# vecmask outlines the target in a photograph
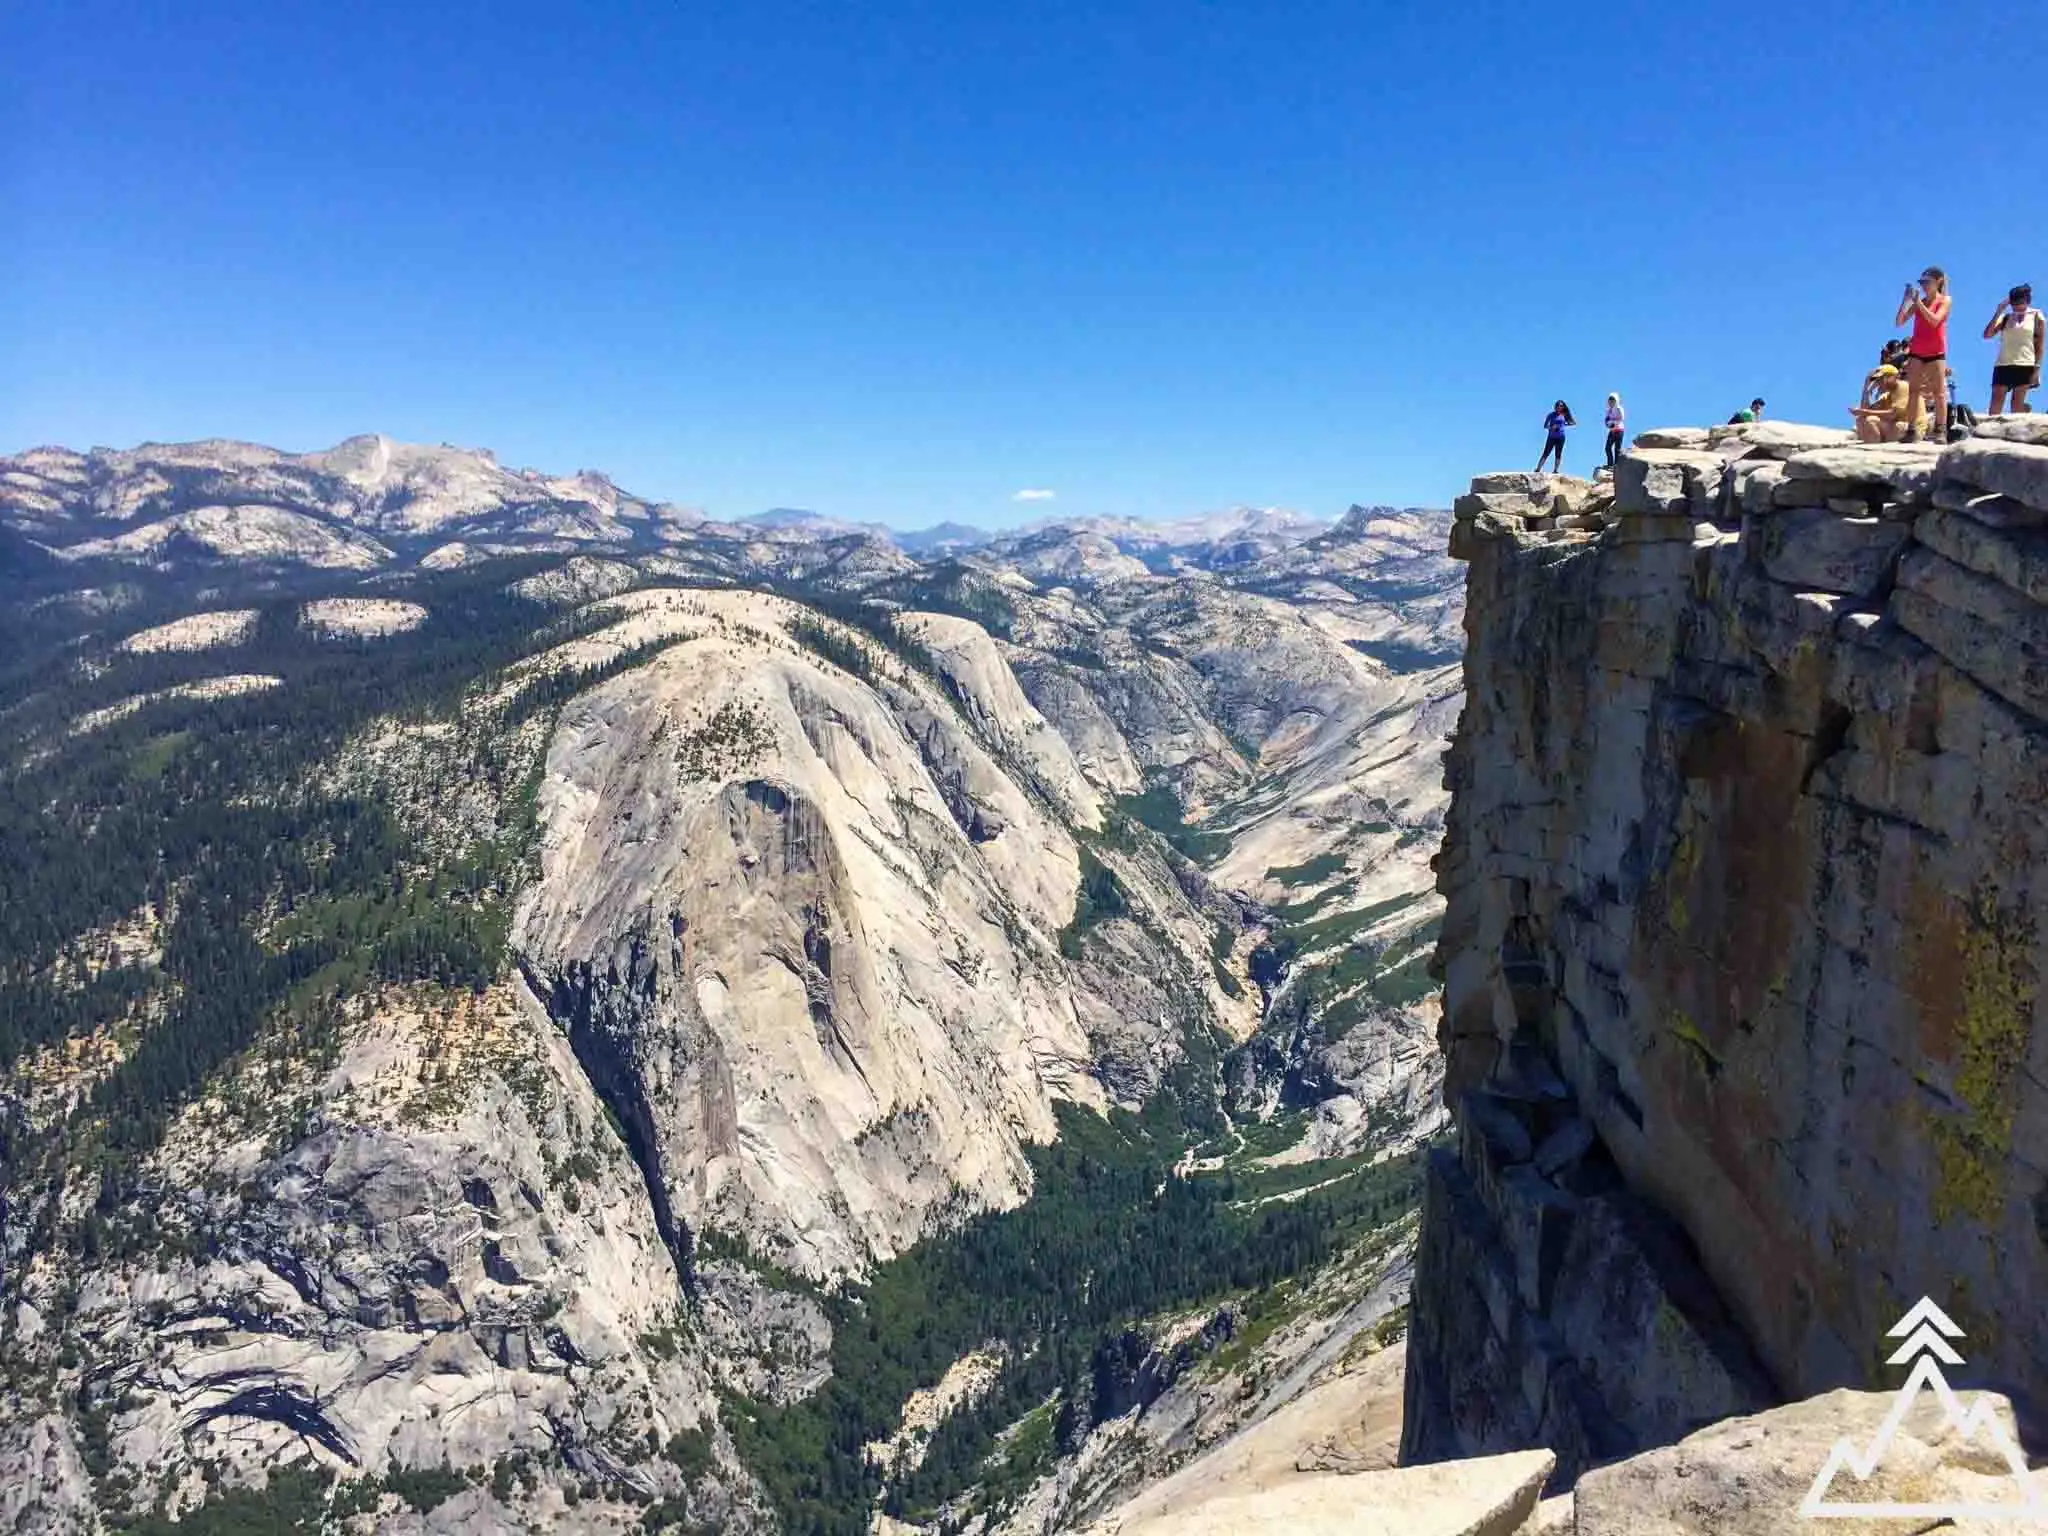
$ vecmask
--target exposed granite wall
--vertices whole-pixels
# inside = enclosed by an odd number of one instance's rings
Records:
[[[1445,1051],[1459,1137],[1433,1159],[1415,1290],[1405,1454],[1416,1461],[1540,1444],[1559,1451],[1559,1476],[1772,1401],[1842,1386],[1884,1387],[1882,1333],[1924,1293],[1968,1329],[1961,1381],[2009,1391],[2026,1424],[2048,1409],[2048,1004],[2041,985],[2048,846],[2048,418],[2015,418],[1962,445],[1858,446],[1824,430],[1772,425],[1644,435],[1610,487],[1516,475],[1483,476],[1459,503],[1451,552],[1469,561],[1465,714],[1445,765],[1455,796],[1440,864]]]

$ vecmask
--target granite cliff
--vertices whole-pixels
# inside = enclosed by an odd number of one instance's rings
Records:
[[[1923,1294],[1953,1313],[1969,1334],[1957,1383],[2001,1389],[2036,1434],[2048,1409],[2048,999],[2041,986],[2048,851],[2048,422],[2014,417],[1957,446],[1856,446],[1836,432],[1775,424],[1644,434],[1608,485],[1491,474],[1458,502],[1451,550],[1468,563],[1465,709],[1445,765],[1453,798],[1437,874],[1447,905],[1436,961],[1445,986],[1441,1039],[1457,1136],[1430,1158],[1408,1362],[1403,1459],[1425,1461],[1540,1446],[1557,1453],[1556,1482],[1727,1418],[1841,1387],[1888,1388],[1883,1333]]]

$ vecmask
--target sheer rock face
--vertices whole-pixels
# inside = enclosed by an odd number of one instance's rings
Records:
[[[1711,447],[1646,450],[1624,460],[1603,529],[1559,529],[1548,495],[1513,487],[1462,502],[1453,548],[1469,560],[1465,712],[1445,766],[1454,795],[1438,877],[1449,906],[1437,959],[1446,983],[1441,1037],[1460,1138],[1433,1163],[1418,1274],[1404,1451],[1417,1460],[1539,1443],[1559,1450],[1560,1476],[1775,1398],[1874,1382],[1882,1333],[1923,1293],[1954,1311],[1969,1331],[1967,1380],[2010,1390],[2024,1419],[2040,1413],[2048,1249],[2048,1002],[2040,985],[2048,862],[2048,559],[2048,448],[2015,439],[1936,449],[1813,447],[1796,434],[1713,430]]]
[[[518,943],[590,1073],[625,1126],[671,1234],[714,1225],[807,1275],[840,1275],[902,1250],[951,1213],[1016,1204],[1030,1188],[1022,1144],[1051,1139],[1055,1099],[1101,1102],[1100,1078],[1143,1086],[1181,1053],[1184,1027],[1210,1014],[1212,923],[1164,867],[1119,857],[1116,877],[1153,938],[1125,945],[1113,971],[1066,962],[1057,940],[1075,914],[1081,858],[1065,818],[1100,817],[1098,798],[984,632],[961,620],[907,621],[945,644],[939,655],[962,705],[890,658],[873,677],[856,677],[791,643],[779,629],[794,608],[759,595],[699,593],[687,600],[704,617],[656,661],[580,698],[565,714],[547,761],[542,872],[522,911]],[[1182,998],[1178,1012],[1163,1009],[1153,987]]]
[[[957,1188],[976,1206],[1015,1204],[1029,1184],[1019,1142],[1050,1138],[1052,1084],[1080,1080],[1089,1049],[1059,980],[1051,939],[1072,912],[1079,862],[1072,840],[989,765],[943,703],[917,696],[917,726],[937,738],[930,755],[866,684],[786,647],[778,649],[763,640],[713,634],[684,641],[648,666],[572,705],[548,754],[543,870],[523,915],[521,947],[552,984],[555,1012],[640,1148],[651,1188],[676,1221],[750,1233],[764,1251],[813,1275],[846,1272],[907,1246]],[[957,767],[985,821],[961,825],[933,777],[932,760]]]

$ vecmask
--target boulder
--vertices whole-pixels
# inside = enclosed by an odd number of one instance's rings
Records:
[[[1684,513],[1690,497],[1704,497],[1717,487],[1725,463],[1719,456],[1702,451],[1679,449],[1647,449],[1625,456],[1617,465],[1615,477],[1615,507],[1623,515]]]
[[[1573,1492],[1576,1536],[1779,1536],[1810,1527],[1799,1509],[1838,1443],[1845,1438],[1860,1451],[1871,1443],[1894,1402],[1893,1393],[1842,1390],[1708,1427],[1677,1443],[1585,1474]],[[1988,1445],[1966,1441],[1951,1427],[1933,1394],[1922,1392],[1868,1481],[1840,1471],[1823,1496],[1830,1502],[2016,1503],[2021,1496],[2005,1463]],[[1923,1520],[1834,1518],[1813,1522],[1810,1528],[1853,1536],[1906,1536],[1949,1524],[1932,1516]],[[2005,1436],[2017,1443],[2010,1402],[1988,1393]]]
[[[1551,484],[1551,510],[1558,515],[1576,514],[1585,510],[1598,499],[1606,499],[1608,494],[1594,483],[1560,476]]]
[[[1453,503],[1453,513],[1458,520],[1471,521],[1486,513],[1524,518],[1543,514],[1551,504],[1547,497],[1513,492],[1475,492],[1457,497]]]
[[[1708,429],[1701,427],[1672,427],[1647,430],[1637,435],[1633,441],[1633,447],[1640,449],[1704,449],[1708,442]]]
[[[1844,516],[1825,508],[1795,508],[1773,517],[1753,520],[1747,533],[1764,571],[1772,580],[1799,588],[1862,597],[1874,592],[1887,580],[1893,563],[1911,531],[1907,525],[1866,516]]]
[[[1448,543],[1448,553],[1452,559],[1469,561],[1473,559],[1477,550],[1487,543],[1504,539],[1511,540],[1526,526],[1523,519],[1487,512],[1470,519],[1460,518],[1453,523]]]
[[[1736,506],[1744,515],[1754,515],[1766,512],[1773,506],[1773,494],[1786,477],[1783,462],[1768,459],[1740,460],[1731,468]]]
[[[2011,498],[2032,508],[2048,510],[2048,446],[2028,442],[1973,439],[1947,448],[1940,458],[1941,476]]]

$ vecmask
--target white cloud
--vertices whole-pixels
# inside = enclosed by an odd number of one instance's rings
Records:
[[[1055,499],[1057,493],[1051,489],[1026,488],[1018,491],[1013,495],[1013,500],[1020,502],[1049,501]]]

